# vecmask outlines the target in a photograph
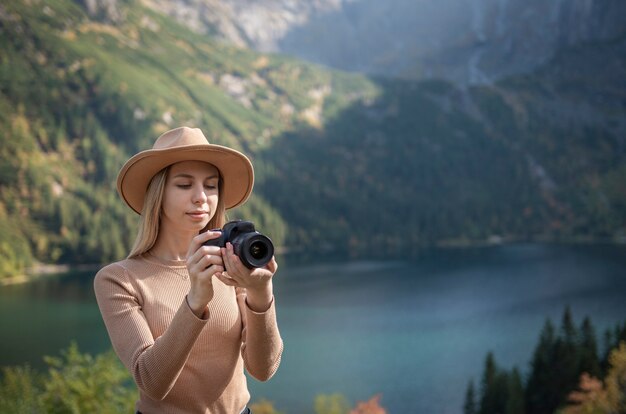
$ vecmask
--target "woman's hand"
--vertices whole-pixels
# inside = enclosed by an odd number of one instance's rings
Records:
[[[272,278],[279,267],[274,257],[268,263],[264,268],[248,269],[234,253],[232,244],[229,242],[226,247],[221,249],[221,255],[226,269],[225,273],[216,274],[217,278],[227,285],[246,289],[248,306],[254,311],[259,312],[264,312],[270,307],[273,296],[273,291]]]
[[[221,249],[216,246],[205,246],[202,244],[209,240],[214,239],[220,236],[222,232],[216,231],[208,231],[195,236],[191,243],[187,255],[187,260],[186,264],[190,277],[191,286],[187,298],[188,303],[190,308],[197,316],[202,317],[207,305],[213,296],[212,277],[221,275],[225,270]]]

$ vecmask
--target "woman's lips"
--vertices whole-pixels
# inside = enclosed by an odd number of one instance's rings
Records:
[[[206,216],[209,214],[205,211],[199,211],[195,212],[190,212],[186,214],[191,217],[193,219],[202,220]]]

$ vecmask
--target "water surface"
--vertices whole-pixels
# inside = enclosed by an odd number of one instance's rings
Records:
[[[578,325],[587,314],[591,317],[600,339],[605,328],[626,320],[626,246],[584,246],[515,245],[472,249],[434,250],[408,261],[331,261],[313,264],[294,264],[283,259],[275,284],[279,326],[286,345],[281,367],[273,379],[266,383],[249,380],[253,401],[264,397],[274,402],[277,409],[290,414],[312,413],[315,396],[319,394],[343,393],[353,404],[382,393],[382,404],[391,413],[461,413],[464,394],[469,379],[479,383],[486,352],[493,351],[498,365],[507,368],[517,365],[525,374],[541,328],[549,316],[558,326],[565,306],[569,306]],[[80,272],[42,279],[28,284],[0,288],[0,317],[5,337],[0,343],[0,365],[28,363],[37,367],[42,367],[41,355],[55,355],[74,338],[83,351],[100,352],[110,348],[97,308],[92,289],[93,272]]]

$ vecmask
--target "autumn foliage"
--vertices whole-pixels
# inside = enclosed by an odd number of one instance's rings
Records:
[[[380,405],[380,401],[383,395],[379,394],[373,397],[369,400],[365,402],[359,402],[355,408],[349,412],[351,414],[386,414],[386,410]]]
[[[382,394],[378,394],[366,401],[362,402],[358,402],[354,408],[350,409],[350,404],[345,396],[339,393],[332,394],[320,394],[315,399],[314,405],[316,414],[387,414],[387,411],[379,404],[382,398]],[[284,414],[275,409],[273,403],[263,398],[261,401],[251,404],[250,407],[254,414]]]
[[[568,397],[568,406],[559,413],[565,414],[626,413],[626,342],[621,342],[619,348],[612,351],[609,358],[610,368],[604,381],[591,376],[587,372],[581,375],[578,389],[570,393]]]

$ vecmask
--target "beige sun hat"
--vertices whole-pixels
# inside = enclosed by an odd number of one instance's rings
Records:
[[[129,159],[120,170],[117,180],[117,189],[123,200],[136,212],[141,214],[145,196],[148,186],[153,176],[164,168],[177,162],[190,160],[207,162],[213,165],[219,170],[223,186],[221,194],[224,201],[225,208],[233,208],[245,202],[251,193],[254,182],[254,174],[251,162],[245,155],[231,148],[210,144],[199,128],[180,127],[166,132],[159,136],[151,149],[140,152]]]

